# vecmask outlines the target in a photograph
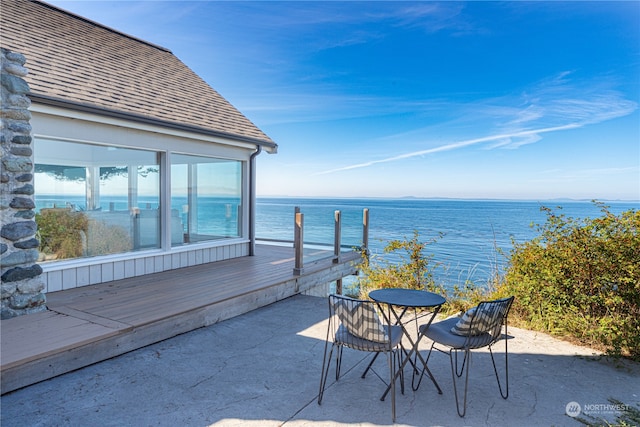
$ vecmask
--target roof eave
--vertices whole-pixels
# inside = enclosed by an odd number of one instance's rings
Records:
[[[263,147],[268,153],[276,153],[278,147],[276,143],[270,140],[259,139],[201,127],[162,120],[146,116],[133,113],[120,111],[92,105],[73,102],[49,96],[33,93],[28,95],[32,102],[55,107],[66,108],[77,111],[96,114],[108,117],[126,120],[178,130],[200,134],[208,136],[218,137],[240,142],[252,144]]]

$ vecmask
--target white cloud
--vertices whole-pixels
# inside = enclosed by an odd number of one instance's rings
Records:
[[[376,164],[394,162],[409,158],[465,148],[470,146],[483,145],[487,149],[516,149],[524,145],[535,143],[543,139],[544,134],[580,128],[631,114],[638,108],[637,103],[627,99],[620,93],[608,87],[605,79],[596,83],[592,81],[573,84],[568,78],[572,73],[564,72],[545,81],[533,85],[521,95],[481,100],[462,105],[451,106],[441,105],[442,108],[456,109],[463,118],[458,118],[448,123],[440,123],[437,127],[441,130],[449,126],[453,129],[460,128],[487,129],[487,136],[464,138],[424,149],[318,172],[318,175],[368,167]],[[384,139],[406,139],[409,134],[419,135],[433,134],[432,127],[389,136]],[[426,146],[433,145],[433,141],[427,138],[422,144]]]

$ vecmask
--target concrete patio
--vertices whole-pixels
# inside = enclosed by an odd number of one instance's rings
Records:
[[[390,401],[380,402],[379,397],[385,387],[375,375],[359,378],[370,356],[345,349],[342,378],[337,382],[331,377],[321,407],[316,402],[326,330],[327,304],[324,298],[298,295],[253,311],[4,395],[1,399],[1,426],[285,426],[391,425]],[[640,365],[629,363],[618,366],[593,356],[592,350],[557,340],[545,335],[515,328],[509,328],[510,396],[507,401],[500,398],[488,353],[479,354],[473,360],[467,414],[463,420],[456,413],[448,356],[435,353],[429,363],[443,391],[441,396],[427,379],[415,393],[408,387],[404,395],[397,394],[397,426],[578,426],[582,424],[566,414],[567,405],[576,401],[584,412],[614,420],[615,415],[608,406],[610,397],[635,406],[640,400]],[[381,376],[387,374],[385,358],[380,357],[376,365]]]

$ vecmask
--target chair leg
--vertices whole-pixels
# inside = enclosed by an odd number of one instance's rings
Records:
[[[396,411],[395,380],[395,356],[393,351],[389,351],[387,354],[389,366],[390,376],[391,397],[392,415],[392,422],[396,423],[395,422],[396,418]]]
[[[336,381],[340,379],[339,378],[341,371],[341,364],[342,360],[343,346],[338,344],[338,348],[336,354]]]
[[[462,365],[458,371],[458,351],[454,349],[453,350],[455,355],[455,359],[456,373],[457,377],[461,377],[464,372],[465,366],[467,362],[467,357],[468,353],[471,353],[469,351],[465,351],[465,353]]]
[[[362,379],[364,379],[379,355],[381,353],[377,352],[379,353],[375,353],[367,367],[361,376]],[[397,359],[397,366],[402,366],[402,351],[394,351],[394,355]],[[401,392],[403,395],[405,390],[404,385],[404,372],[402,371],[400,372],[401,384]],[[388,391],[388,389],[381,398],[382,402],[384,400]]]
[[[396,363],[394,369],[394,378],[397,374],[395,372],[402,364],[402,352],[398,351],[393,351],[394,363]],[[400,377],[401,385],[401,394],[405,395],[404,394],[405,389],[404,384],[404,372],[400,371],[398,376]],[[380,399],[382,401],[384,401],[387,395],[390,390],[391,385],[389,384],[387,389]]]
[[[325,348],[323,362],[323,368],[322,366],[320,385],[318,397],[318,403],[320,406],[323,396],[324,390],[325,388],[331,362],[331,360],[335,344],[332,345],[327,358],[328,342],[325,342]]]
[[[414,375],[412,375],[412,390],[417,391],[421,384],[423,378],[426,371],[431,380],[436,388],[439,394],[442,394],[442,391],[440,387],[432,373],[425,367],[424,366],[420,372],[417,375],[414,370]],[[435,342],[432,342],[432,344],[427,355],[427,357],[424,361],[424,365],[427,365],[433,350],[435,347]],[[416,360],[421,357],[418,353],[416,356]],[[415,383],[416,377],[419,377],[417,384]],[[436,350],[441,351],[437,347]]]
[[[362,380],[363,379],[367,376],[366,375],[371,368],[373,364],[377,358],[380,353],[375,353],[367,367],[361,376]]]
[[[464,418],[466,411],[468,384],[469,373],[471,362],[471,350],[464,350],[465,352],[462,368],[458,375],[457,358],[457,350],[451,349],[449,352],[452,374],[453,385],[457,411],[459,416]],[[465,370],[465,366],[466,364],[466,369],[464,389],[463,404],[462,410],[461,411],[458,393],[456,377],[461,377]],[[455,367],[454,364],[454,356],[455,358]],[[451,353],[455,352],[455,356]]]
[[[489,346],[489,350],[491,355],[492,362],[498,385],[501,396],[503,399],[507,399],[509,395],[509,389],[508,366],[508,357],[507,344],[507,340],[505,337],[505,390],[503,391],[502,385],[499,376],[495,361],[493,352],[491,346]]]
[[[396,352],[397,361],[397,365],[395,365],[399,367],[402,366],[403,358],[403,351],[401,350]],[[400,371],[401,389],[401,394],[403,394],[403,396],[405,391],[404,378],[404,370]]]

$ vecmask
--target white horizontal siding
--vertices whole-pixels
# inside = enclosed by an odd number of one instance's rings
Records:
[[[45,293],[58,291],[133,277],[213,262],[249,255],[249,243],[245,242],[224,246],[208,248],[201,248],[169,254],[134,256],[130,259],[113,261],[107,260],[101,262],[97,261],[88,265],[63,267],[57,266],[53,263],[42,265],[44,272],[41,276],[45,285]]]

